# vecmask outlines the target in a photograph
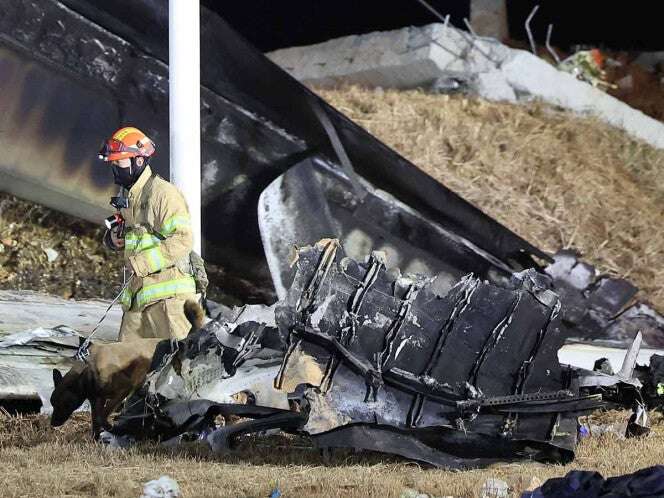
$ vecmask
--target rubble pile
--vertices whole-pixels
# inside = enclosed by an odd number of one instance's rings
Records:
[[[645,398],[651,407],[659,406],[660,396],[644,398],[635,371],[641,336],[637,335],[618,374],[591,371],[560,364],[556,355],[566,336],[562,322],[564,304],[551,288],[551,278],[532,269],[516,274],[500,285],[467,276],[448,289],[436,285],[436,278],[404,274],[386,267],[384,253],[374,252],[363,263],[346,256],[336,239],[323,239],[314,246],[298,249],[295,260],[295,275],[286,297],[273,306],[250,306],[232,310],[222,309],[215,319],[176,345],[165,340],[155,353],[154,370],[105,438],[109,444],[123,446],[146,438],[166,441],[203,440],[216,452],[228,454],[240,436],[278,429],[308,437],[320,448],[353,448],[390,453],[441,467],[462,468],[486,465],[498,460],[529,459],[563,462],[572,461],[577,444],[577,418],[607,404],[635,409],[626,429],[626,436],[648,434]],[[241,416],[245,421],[218,426],[215,420],[221,414],[227,421]],[[660,373],[646,369],[640,375],[650,384]]]

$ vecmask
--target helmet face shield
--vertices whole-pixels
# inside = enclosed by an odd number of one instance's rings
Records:
[[[100,159],[107,162],[122,159],[128,159],[140,156],[147,158],[151,157],[155,151],[155,144],[144,133],[137,129],[132,127],[125,127],[115,132],[112,137],[107,140],[103,143],[98,155]]]
[[[99,158],[105,161],[112,161],[120,159],[133,157],[139,154],[139,149],[127,146],[121,141],[114,138],[110,138],[104,142],[99,152]]]

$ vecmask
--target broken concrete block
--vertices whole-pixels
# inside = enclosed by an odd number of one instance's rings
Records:
[[[392,31],[350,36],[336,39],[310,46],[289,48],[270,52],[268,57],[299,80],[322,86],[334,86],[342,82],[390,88],[412,88],[429,85],[444,73],[464,75],[471,64],[477,69],[488,70],[495,65],[477,50],[473,50],[467,36],[459,30],[439,24],[432,24],[421,28],[410,27]],[[500,45],[483,40],[475,42],[487,52]]]
[[[420,28],[412,27],[391,31],[339,38],[315,45],[283,49],[268,53],[268,57],[301,81],[319,86],[328,87],[346,83],[375,87],[408,89],[416,87],[440,91],[447,86],[453,91],[467,90],[487,99],[511,101],[537,99],[579,113],[592,115],[658,148],[664,148],[664,124],[646,115],[587,83],[582,81],[526,51],[511,49],[495,40],[475,37],[468,33],[442,24],[433,24]]]
[[[623,129],[632,135],[658,148],[664,148],[664,124],[648,116],[613,97],[577,79],[572,75],[558,70],[547,62],[527,52],[514,50],[511,58],[502,65],[502,72],[511,85],[516,91],[544,101],[576,112],[592,115],[612,125]]]
[[[514,90],[502,72],[498,71],[492,71],[478,74],[475,80],[473,88],[478,95],[489,100],[515,102],[517,101],[517,96]]]

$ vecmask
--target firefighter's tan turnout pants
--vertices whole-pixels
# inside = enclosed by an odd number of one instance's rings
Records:
[[[119,336],[119,341],[130,341],[148,338],[181,339],[185,338],[190,330],[191,326],[184,313],[184,304],[187,299],[196,300],[196,294],[190,294],[164,299],[149,305],[141,311],[124,311]]]

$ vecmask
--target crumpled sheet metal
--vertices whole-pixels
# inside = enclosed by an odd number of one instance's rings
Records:
[[[366,449],[390,453],[437,466],[463,468],[522,458],[569,462],[576,446],[577,415],[602,405],[601,396],[579,393],[577,372],[558,363],[557,352],[565,338],[560,332],[560,300],[548,287],[549,277],[530,270],[515,275],[504,287],[467,275],[449,290],[434,286],[435,278],[403,275],[386,267],[384,255],[375,251],[363,264],[345,255],[337,239],[326,239],[296,252],[294,280],[285,299],[274,306],[274,327],[267,309],[232,314],[232,321],[214,320],[179,343],[174,352],[167,340],[156,351],[148,387],[121,417],[112,432],[117,436],[170,438],[191,431],[206,439],[215,451],[226,452],[236,436],[276,428],[311,436],[318,446]],[[220,414],[253,419],[215,429],[213,418]]]
[[[282,409],[289,409],[286,393],[274,388],[273,380],[280,367],[282,354],[278,349],[269,348],[281,345],[276,328],[272,326],[274,315],[267,306],[252,306],[238,311],[235,322],[212,321],[199,331],[189,336],[186,340],[179,343],[178,350],[172,352],[170,344],[164,343],[160,345],[152,364],[160,365],[147,379],[148,392],[152,396],[157,396],[174,401],[185,401],[193,399],[203,399],[218,403],[230,403],[245,402],[249,397],[254,404]],[[260,341],[267,332],[275,336],[272,341],[265,340],[265,347]]]
[[[580,260],[577,253],[567,250],[563,250],[554,255],[554,262],[544,270],[552,279],[555,290],[559,295],[563,304],[562,321],[566,337],[593,342],[597,344],[601,341],[609,344],[627,347],[635,337],[638,332],[642,331],[644,344],[656,348],[664,347],[664,318],[647,304],[638,302],[631,304],[638,290],[628,280],[601,275],[592,265]]]
[[[287,393],[274,387],[274,379],[280,370],[283,354],[283,341],[274,325],[274,311],[265,306],[254,306],[229,311],[226,315],[227,321],[221,316],[177,343],[177,348],[169,341],[162,342],[157,347],[146,383],[126,404],[110,434],[112,441],[155,439],[166,440],[193,431],[201,438],[215,428],[214,418],[218,415],[255,419],[253,429],[275,423],[277,427],[298,425],[300,416],[291,412]],[[219,448],[231,436],[232,430],[222,434],[217,432],[210,442],[212,448]],[[243,424],[234,424],[232,429],[244,434]]]
[[[559,299],[533,270],[515,276],[506,289],[467,275],[444,296],[430,291],[432,279],[402,277],[386,270],[383,255],[374,252],[365,265],[345,257],[336,240],[323,240],[314,247],[299,250],[296,276],[285,301],[277,306],[276,319],[282,334],[288,334],[288,347],[280,374],[275,381],[278,387],[289,381],[291,366],[305,358],[319,366],[309,378],[303,379],[296,391],[309,418],[301,430],[319,439],[322,445],[350,445],[394,453],[439,465],[476,464],[492,458],[528,457],[566,461],[572,458],[576,441],[576,417],[579,411],[597,406],[597,398],[579,397],[572,372],[562,370],[556,356],[563,339],[559,332]]]
[[[73,366],[75,354],[80,344],[82,337],[77,331],[65,326],[50,328],[38,328],[4,336],[0,344],[0,399],[11,400],[39,399],[42,404],[42,413],[49,413],[52,409],[50,402],[50,395],[53,387],[52,378],[52,369],[56,368],[65,371]]]

